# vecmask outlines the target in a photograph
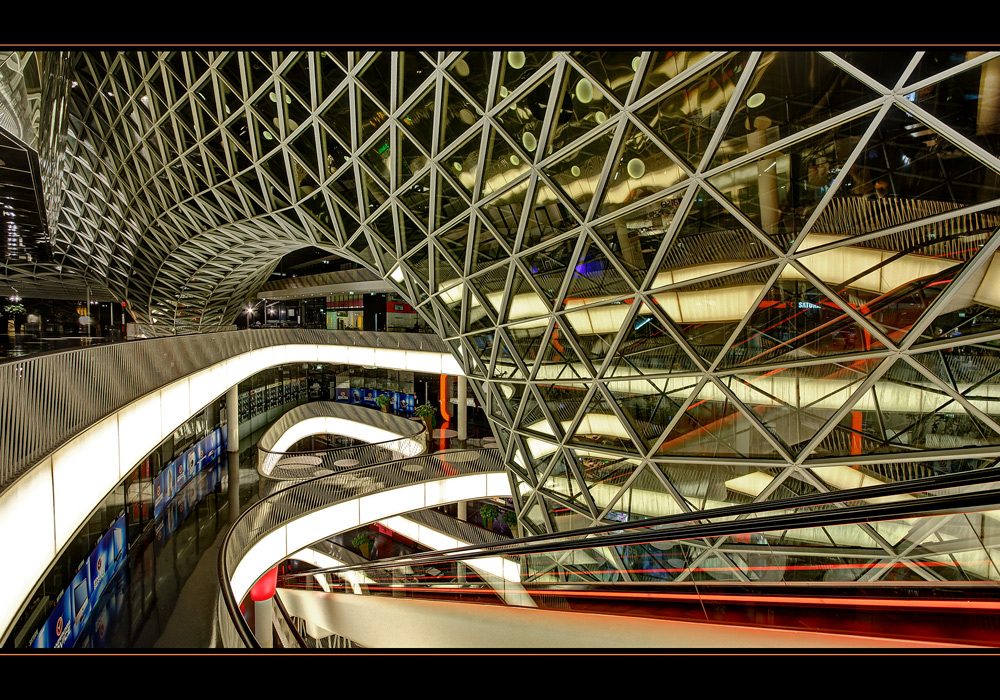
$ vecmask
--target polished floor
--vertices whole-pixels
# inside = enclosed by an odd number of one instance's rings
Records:
[[[217,642],[215,624],[218,593],[218,552],[231,521],[227,493],[220,491],[207,497],[190,511],[184,522],[165,538],[154,530],[131,552],[128,564],[108,587],[108,592],[95,607],[95,612],[81,637],[85,646],[122,649],[191,650],[215,648]],[[257,499],[257,477],[254,462],[260,430],[242,443],[240,455],[240,511]],[[430,452],[448,449],[481,447],[490,436],[485,428],[470,423],[468,441],[458,441],[449,423],[437,428],[430,446]]]

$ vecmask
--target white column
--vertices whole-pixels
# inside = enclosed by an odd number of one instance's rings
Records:
[[[460,374],[457,378],[457,401],[458,427],[458,440],[463,441],[467,439],[467,424],[468,420],[467,401],[467,378]]]
[[[239,468],[239,456],[238,452],[226,452],[228,475],[228,488],[229,518],[230,522],[235,522],[240,513],[239,483],[240,479]]]
[[[239,452],[239,418],[238,395],[238,385],[234,385],[228,390],[226,399],[228,428],[228,446],[227,448],[229,452]]]
[[[273,607],[272,599],[270,598],[264,601],[254,601],[254,608],[255,623],[254,628],[254,634],[262,648],[273,648]]]
[[[761,226],[765,233],[772,234],[777,233],[779,213],[775,156],[771,156],[758,161],[757,165],[758,177],[758,194],[761,216]],[[751,152],[767,146],[767,135],[766,131],[771,125],[771,120],[764,116],[759,116],[754,119],[752,126],[747,120],[747,130],[753,129],[747,136],[748,151]]]

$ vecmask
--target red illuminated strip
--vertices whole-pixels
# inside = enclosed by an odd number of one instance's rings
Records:
[[[529,590],[531,597],[543,596],[589,598],[600,598],[616,600],[637,600],[695,602],[704,601],[726,603],[768,604],[795,605],[801,607],[818,607],[823,606],[928,609],[944,609],[960,611],[1000,611],[1000,601],[946,600],[917,600],[906,598],[893,599],[852,597],[848,598],[826,597],[808,597],[773,595],[705,594],[645,592],[638,591],[626,592],[603,591],[545,590]],[[483,589],[467,589],[455,587],[436,587],[432,589],[413,589],[420,591],[454,594],[464,594],[471,593],[481,595],[487,591]],[[402,587],[366,585],[369,591],[398,592],[407,588]],[[294,586],[299,589],[307,586]]]

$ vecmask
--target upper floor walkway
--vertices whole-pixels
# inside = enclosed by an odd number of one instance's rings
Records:
[[[445,343],[433,335],[290,329],[268,329],[166,337],[59,352],[0,364],[0,527],[6,536],[0,539],[0,558],[19,562],[18,574],[0,580],[0,629],[6,629],[42,576],[95,508],[139,461],[180,425],[241,381],[266,368],[292,362],[346,364],[442,374],[464,374]]]

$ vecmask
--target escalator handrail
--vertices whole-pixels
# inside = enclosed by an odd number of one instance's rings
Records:
[[[360,564],[312,570],[306,573],[285,575],[285,579],[321,573],[339,573],[386,568],[402,565],[442,563],[456,559],[476,559],[484,557],[511,556],[577,549],[642,544],[651,542],[685,540],[757,532],[891,520],[907,517],[922,517],[946,514],[950,512],[970,512],[978,508],[1000,504],[1000,488],[966,494],[954,494],[910,501],[874,504],[840,508],[829,511],[785,514],[751,520],[735,520],[706,524],[698,523],[674,529],[651,532],[631,532],[612,535],[595,540],[592,536],[597,528],[563,532],[558,547],[552,548],[551,535],[518,539],[496,545],[476,545],[398,557]]]
[[[281,600],[280,595],[275,594],[274,599],[280,613],[285,622],[299,646],[299,648],[308,648],[308,646],[296,627]]]
[[[470,550],[493,552],[498,547],[509,547],[524,543],[539,543],[570,538],[582,538],[618,531],[647,529],[660,526],[748,514],[832,504],[842,502],[903,495],[937,489],[952,488],[1000,481],[1000,464],[982,469],[929,477],[915,480],[842,490],[830,491],[760,503],[741,504],[710,510],[651,518],[637,523],[618,523],[512,539],[497,545],[471,545],[439,551],[457,553]],[[337,474],[342,474],[373,467],[352,467]],[[387,462],[382,465],[395,463]]]

